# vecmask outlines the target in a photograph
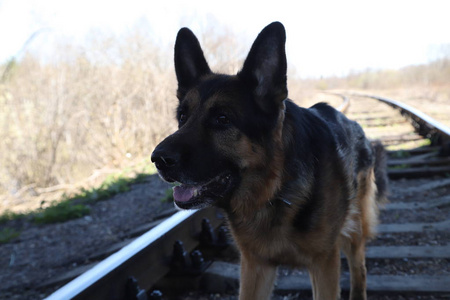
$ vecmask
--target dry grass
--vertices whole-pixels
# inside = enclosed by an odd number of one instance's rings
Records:
[[[174,112],[177,101],[175,95],[176,84],[171,47],[164,48],[156,44],[148,33],[137,30],[123,37],[96,37],[83,49],[66,43],[58,48],[51,64],[30,53],[15,63],[0,83],[0,213],[7,208],[18,211],[39,207],[42,200],[50,201],[76,189],[102,182],[110,173],[119,172],[126,167],[142,166],[142,162],[148,158],[156,144],[175,129]],[[334,88],[395,88],[420,82],[424,84],[449,82],[449,64],[437,63],[429,68],[408,69],[401,74],[390,73],[390,83],[386,81],[386,73],[362,73],[343,78],[331,78],[323,80],[301,81],[289,76],[290,97],[303,106],[309,106],[318,101],[328,101],[337,106],[341,101],[338,97],[317,93],[315,89]],[[250,45],[226,29],[216,27],[199,35],[206,56],[213,70],[226,73],[235,73],[240,67]],[[448,89],[436,94],[432,90],[425,92],[426,97],[449,97]],[[6,66],[0,66],[0,74]]]
[[[157,44],[146,31],[134,30],[126,36],[116,37],[94,36],[84,49],[65,43],[56,49],[51,63],[45,62],[40,56],[28,53],[18,62],[11,64],[7,74],[0,82],[0,167],[0,213],[6,209],[21,211],[42,206],[41,201],[49,202],[83,187],[99,184],[110,174],[128,168],[142,167],[157,143],[175,129],[174,114],[176,106],[176,83],[173,65],[173,52],[171,47],[165,48]],[[245,54],[243,44],[225,28],[214,28],[214,32],[205,32],[199,36],[208,60],[215,71],[227,73],[236,72],[240,67]],[[0,75],[7,66],[0,66]]]
[[[40,61],[38,57],[28,54],[12,69],[7,79],[0,87],[0,154],[0,193],[23,197],[27,194],[39,193],[39,189],[52,186],[69,186],[87,177],[118,170],[140,161],[149,155],[157,142],[174,129],[173,112],[175,105],[175,80],[170,59],[146,36],[135,33],[122,40],[106,39],[90,46],[86,49],[77,49],[66,46],[58,51],[59,57],[56,63],[51,64]]]

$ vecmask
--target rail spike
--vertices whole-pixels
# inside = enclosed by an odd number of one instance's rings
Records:
[[[213,228],[208,218],[203,218],[201,226],[201,231],[199,237],[199,238],[201,245],[206,246],[212,246],[215,244],[216,240],[216,236],[214,232]]]
[[[194,250],[190,255],[192,264],[192,268],[196,270],[201,270],[204,268],[205,262],[203,256],[203,254],[198,250]]]
[[[138,284],[138,281],[133,277],[129,277],[126,284],[125,296],[124,300],[148,300],[147,295],[145,290],[140,288]]]
[[[161,300],[163,299],[163,295],[161,291],[157,290],[153,290],[149,296],[149,299],[147,300]]]
[[[180,271],[186,269],[188,265],[187,257],[187,253],[185,250],[183,243],[179,240],[177,240],[174,244],[173,249],[173,253],[171,261],[171,267],[173,271]]]

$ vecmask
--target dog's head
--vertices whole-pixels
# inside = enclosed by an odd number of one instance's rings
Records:
[[[242,70],[235,75],[214,74],[210,69],[197,39],[189,29],[183,27],[178,33],[175,46],[175,67],[178,84],[177,96],[179,100],[177,112],[178,130],[160,143],[155,149],[151,158],[155,164],[162,178],[169,182],[177,182],[181,184],[174,188],[174,199],[177,206],[184,209],[198,208],[214,204],[227,208],[231,199],[238,194],[251,193],[250,189],[256,189],[262,175],[273,176],[273,172],[267,170],[274,157],[275,145],[284,114],[284,101],[287,97],[285,41],[285,30],[281,23],[275,22],[264,28],[255,41],[244,63]]]

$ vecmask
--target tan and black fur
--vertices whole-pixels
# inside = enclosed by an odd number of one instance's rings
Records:
[[[385,198],[387,186],[383,147],[379,144],[372,146],[365,136],[360,126],[326,104],[321,103],[307,109],[299,107],[287,98],[285,40],[285,30],[281,23],[275,22],[264,28],[255,41],[240,72],[235,75],[216,74],[210,70],[197,39],[189,29],[183,27],[178,34],[175,49],[175,66],[178,83],[179,104],[177,114],[179,129],[158,145],[151,156],[161,175],[167,181],[181,183],[174,190],[175,205],[184,210],[214,205],[223,208],[227,215],[232,234],[241,253],[241,274],[240,299],[269,299],[275,279],[277,265],[308,268],[313,288],[314,299],[339,299],[340,250],[346,254],[351,272],[351,299],[366,299],[365,242],[373,236],[377,222],[377,203]]]

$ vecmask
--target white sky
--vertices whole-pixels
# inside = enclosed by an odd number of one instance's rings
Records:
[[[35,40],[45,41],[50,35],[61,36],[76,42],[81,40],[91,29],[111,31],[119,34],[128,30],[143,21],[150,25],[157,40],[165,44],[173,44],[178,29],[182,26],[186,26],[198,32],[208,27],[208,21],[211,16],[248,40],[248,46],[264,26],[275,20],[281,21],[286,26],[288,63],[296,69],[298,74],[304,77],[311,76],[344,75],[351,70],[360,70],[368,68],[398,68],[406,65],[424,63],[435,58],[439,51],[439,45],[450,44],[450,1],[444,0],[405,1],[401,0],[353,1],[338,0],[322,1],[287,1],[283,0],[261,1],[228,0],[224,1],[200,0],[181,1],[165,0],[130,0],[124,1],[98,0],[0,0],[0,63],[4,61],[19,51],[32,33],[42,28],[51,28],[48,32],[40,34]]]

